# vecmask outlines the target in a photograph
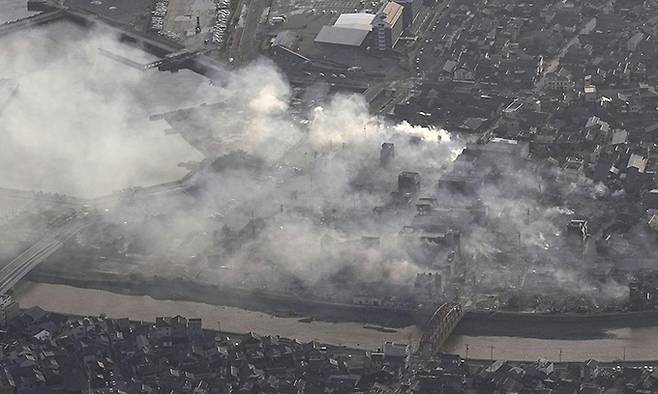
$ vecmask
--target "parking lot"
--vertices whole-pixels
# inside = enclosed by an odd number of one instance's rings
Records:
[[[168,38],[173,38],[191,49],[198,49],[204,46],[204,41],[208,40],[212,32],[216,19],[216,6],[214,0],[169,0],[165,17],[163,23],[163,31],[165,35],[172,35]],[[197,17],[199,22],[197,27]]]
[[[231,12],[231,0],[220,0],[216,2],[217,6],[217,12],[215,21],[211,32],[212,36],[212,41],[214,44],[221,45],[226,41],[226,32],[230,21],[229,20]]]
[[[328,14],[332,13],[336,14],[352,12],[368,9],[372,12],[378,9],[373,7],[373,2],[377,7],[382,1],[374,1],[363,2],[356,0],[272,0],[271,15],[285,15],[288,17],[308,13],[313,10],[319,14]]]

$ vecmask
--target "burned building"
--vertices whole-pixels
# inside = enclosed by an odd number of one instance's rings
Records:
[[[658,271],[654,271],[640,275],[634,280],[629,283],[629,300],[632,309],[638,310],[657,307],[658,303]]]
[[[645,177],[645,172],[648,160],[643,155],[633,153],[629,159],[626,168],[626,176],[624,182],[624,189],[629,196],[636,197],[640,195]]]
[[[380,165],[385,168],[391,164],[395,157],[395,147],[393,143],[383,143],[381,147],[380,154]]]
[[[488,159],[492,161],[497,161],[504,157],[508,157],[518,159],[523,159],[528,157],[529,153],[529,143],[510,139],[500,138],[493,138],[484,144],[469,144],[465,150],[464,153],[468,155]]]
[[[477,174],[459,171],[454,171],[443,176],[439,179],[437,187],[440,193],[454,194],[464,196],[476,196],[484,184],[484,178]]]
[[[397,190],[392,192],[391,192],[389,201],[384,205],[376,207],[372,210],[378,215],[382,215],[386,212],[394,212],[401,208],[410,208],[420,192],[421,179],[420,174],[416,172],[402,171],[398,177]]]
[[[407,194],[415,196],[419,193],[420,189],[421,179],[420,175],[416,172],[412,172],[404,171],[398,177],[398,193],[403,194]]]
[[[578,242],[583,243],[589,238],[590,234],[589,227],[588,228],[589,223],[587,219],[572,219],[567,225],[567,235],[571,238],[578,241]]]
[[[417,214],[419,215],[423,215],[428,214],[437,206],[437,199],[432,197],[423,197],[418,199],[418,201],[416,205]]]
[[[643,198],[646,208],[651,209],[658,209],[658,189],[651,189],[644,194]]]
[[[437,302],[443,295],[443,278],[440,273],[426,272],[417,274],[414,284],[414,292],[420,301],[429,302]]]
[[[434,231],[428,231],[410,226],[405,226],[401,232],[402,243],[408,254],[416,263],[441,272],[447,279],[464,273],[465,265],[461,253],[461,232],[454,230],[448,230],[444,232]]]
[[[494,138],[483,144],[469,144],[457,158],[454,162],[452,170],[440,178],[438,185],[439,189],[464,195],[475,195],[484,184],[494,184],[510,169],[522,165],[529,154],[529,143],[499,138]]]

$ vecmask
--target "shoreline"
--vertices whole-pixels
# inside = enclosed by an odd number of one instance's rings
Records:
[[[276,317],[263,312],[256,312],[228,306],[221,306],[198,302],[167,300],[159,300],[151,297],[119,294],[103,290],[79,288],[66,285],[23,282],[17,287],[14,297],[22,308],[37,306],[50,312],[74,315],[96,315],[103,314],[110,318],[127,318],[131,320],[154,321],[159,316],[173,316],[180,315],[201,318],[205,329],[220,330],[224,332],[243,333],[253,332],[262,335],[278,335],[282,337],[294,338],[307,342],[313,340],[318,342],[364,350],[375,350],[380,348],[385,341],[413,343],[420,336],[415,326],[410,326],[386,333],[365,328],[363,324],[351,322],[334,323],[315,320],[307,323],[302,322],[296,317]]]
[[[101,290],[123,295],[148,296],[156,300],[199,302],[219,306],[233,307],[280,317],[290,317],[302,321],[318,321],[334,323],[347,322],[359,323],[369,327],[380,327],[393,330],[423,323],[423,312],[381,307],[334,303],[305,299],[272,293],[234,288],[221,288],[181,278],[125,278],[118,275],[94,273],[81,277],[54,271],[46,270],[42,267],[29,274],[28,280],[41,283],[72,286],[77,288]],[[501,312],[467,311],[453,333],[456,336],[483,337],[512,337],[554,340],[582,340],[611,338],[607,331],[624,328],[658,327],[658,310],[632,312],[607,312],[584,314],[539,314],[519,312]]]
[[[626,354],[628,361],[651,360],[658,354],[658,345],[653,339],[658,333],[658,326],[647,316],[656,317],[657,311],[629,313],[573,316],[470,312],[444,345],[442,351],[472,358],[488,359],[492,345],[495,349],[495,357],[508,360],[529,361],[544,358],[556,361],[582,361],[592,358],[603,361],[614,361]],[[221,323],[221,330],[238,333],[253,332],[264,335],[277,335],[366,350],[376,350],[385,341],[413,343],[421,337],[416,325],[395,330],[381,329],[379,325],[350,322],[332,322],[288,316],[284,317],[273,316],[265,312],[256,312],[234,307],[178,300],[156,299],[150,296],[130,295],[104,290],[73,287],[69,285],[27,282],[17,287],[15,297],[22,307],[38,306],[52,312],[81,315],[97,315],[101,313],[114,318],[127,317],[133,320],[152,321],[158,316],[182,315],[202,318],[204,328],[216,330]],[[526,328],[520,328],[519,319],[533,323]],[[477,326],[479,332],[467,332]],[[470,352],[464,349],[470,345]],[[573,331],[574,327],[582,331]]]
[[[658,311],[652,310],[632,312],[608,312],[584,314],[539,314],[516,312],[490,312],[470,311],[465,313],[464,317],[455,329],[453,335],[475,337],[514,337],[551,340],[581,340],[604,339],[611,337],[609,330],[658,327]]]
[[[296,319],[309,318],[314,321],[320,321],[332,323],[349,322],[380,326],[393,329],[399,329],[415,325],[422,320],[421,314],[417,311],[403,309],[335,303],[306,299],[260,291],[253,291],[236,288],[221,288],[180,278],[124,278],[114,274],[106,274],[92,273],[82,277],[68,275],[58,272],[45,270],[41,267],[27,275],[26,279],[32,282],[69,286],[78,288],[108,291],[119,295],[147,296],[156,300],[197,302],[213,305],[239,308],[255,312],[265,313],[279,317],[292,317]]]

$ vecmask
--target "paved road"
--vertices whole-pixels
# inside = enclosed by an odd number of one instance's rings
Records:
[[[455,2],[452,0],[446,0],[438,2],[429,19],[425,20],[419,27],[418,37],[419,41],[411,55],[411,63],[414,70],[412,74],[417,76],[426,72],[429,72],[436,68],[441,68],[448,56],[441,51],[433,51],[434,47],[441,42],[442,37],[447,34],[450,34],[457,30],[464,29],[466,23],[472,20],[472,18],[463,21],[459,24],[455,24],[451,25],[448,18],[450,11],[450,7]]]
[[[71,206],[79,206],[87,202],[87,200],[71,196],[66,195],[42,192],[42,193],[20,190],[5,188],[0,188],[0,196],[7,198],[22,200],[29,200],[54,204],[56,205]]]
[[[238,26],[236,25],[232,34],[233,39],[230,51],[230,56],[240,63],[247,63],[257,57],[259,53],[259,47],[260,41],[257,36],[260,19],[266,6],[269,6],[270,1],[264,0],[241,0],[236,9],[236,14],[233,18],[239,18]]]

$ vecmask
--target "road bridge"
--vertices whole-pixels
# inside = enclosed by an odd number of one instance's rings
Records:
[[[431,355],[437,353],[462,318],[464,313],[461,305],[456,303],[444,303],[437,308],[429,319],[422,328],[422,334],[419,347],[419,351],[423,354]]]
[[[37,191],[29,191],[5,188],[0,187],[0,197],[14,199],[25,200],[29,200],[65,206],[80,206],[87,203],[88,201],[84,199],[62,194]]]
[[[31,271],[55,252],[68,240],[88,225],[88,220],[84,215],[77,214],[64,217],[57,223],[57,227],[52,229],[46,236],[15,258],[0,270],[0,294],[4,294],[12,288]]]

